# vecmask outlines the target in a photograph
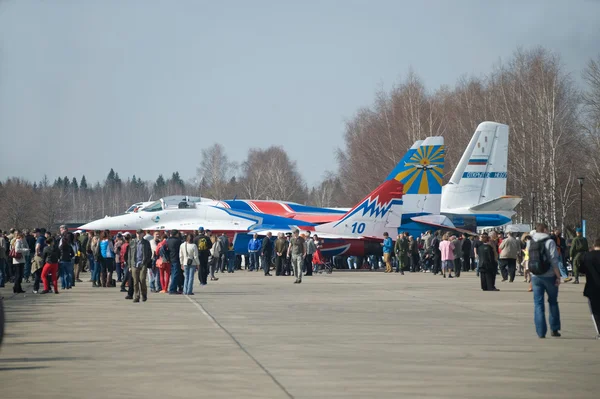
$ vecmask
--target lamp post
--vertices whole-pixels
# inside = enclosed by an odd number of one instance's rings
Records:
[[[535,228],[534,223],[535,225],[535,194],[532,190],[531,195],[531,226],[529,226],[533,229]]]
[[[583,230],[583,189],[584,177],[580,177],[576,180],[578,180],[580,187],[580,226]]]

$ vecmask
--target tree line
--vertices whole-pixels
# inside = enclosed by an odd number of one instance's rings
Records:
[[[38,183],[9,177],[0,184],[0,228],[48,226],[67,221],[81,222],[123,212],[132,203],[177,194],[208,197],[216,199],[241,198],[286,200],[321,206],[351,206],[378,185],[416,140],[438,135],[444,135],[446,150],[445,180],[451,175],[478,124],[486,119],[510,125],[508,180],[507,194],[523,197],[514,222],[544,221],[555,227],[568,228],[579,224],[579,178],[584,176],[583,195],[583,215],[588,222],[588,232],[595,237],[600,231],[600,217],[594,208],[595,199],[600,193],[600,55],[591,59],[584,71],[565,71],[559,55],[541,47],[529,50],[518,49],[508,60],[498,62],[485,77],[462,76],[453,87],[445,86],[430,91],[415,71],[410,70],[405,77],[390,89],[377,91],[371,106],[363,107],[347,120],[342,145],[334,155],[338,163],[338,172],[323,172],[323,180],[309,188],[283,147],[250,148],[243,163],[232,162],[220,144],[202,150],[195,177],[185,182],[176,171],[170,175],[159,175],[155,181],[144,181],[135,176],[123,179],[112,168],[104,181],[91,184],[84,177],[66,176],[50,182],[46,177]],[[578,75],[584,87],[576,85]]]

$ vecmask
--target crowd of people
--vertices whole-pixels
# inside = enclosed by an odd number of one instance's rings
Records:
[[[82,282],[80,273],[90,271],[92,287],[119,287],[132,302],[148,301],[148,291],[173,295],[194,295],[194,279],[197,272],[200,286],[219,280],[215,274],[240,270],[243,262],[248,271],[261,270],[269,277],[273,265],[277,276],[295,276],[295,284],[301,283],[303,276],[322,271],[328,262],[321,253],[322,243],[318,236],[296,230],[286,234],[280,233],[275,240],[269,232],[262,238],[255,234],[249,243],[245,262],[233,252],[233,246],[225,234],[218,235],[202,228],[192,233],[182,234],[176,230],[152,233],[139,230],[133,235],[127,232],[111,236],[109,231],[70,232],[62,225],[57,234],[38,228],[28,231],[12,230],[7,234],[0,231],[0,287],[12,281],[14,294],[24,293],[22,282],[34,281],[32,289],[35,294],[59,293],[58,283],[64,291]],[[536,331],[541,339],[547,335],[544,299],[548,295],[551,336],[560,336],[560,315],[558,307],[558,288],[561,282],[579,283],[580,272],[587,275],[584,295],[588,297],[598,336],[600,323],[600,240],[596,241],[591,251],[579,228],[570,243],[563,238],[560,229],[549,235],[547,225],[539,224],[535,230],[521,235],[493,232],[473,236],[429,231],[416,238],[405,232],[398,235],[395,243],[386,232],[382,244],[382,256],[334,258],[333,264],[347,263],[349,269],[366,268],[376,270],[385,265],[385,273],[423,272],[448,278],[459,278],[462,272],[476,272],[483,291],[499,291],[495,280],[499,274],[504,282],[514,283],[518,271],[533,294]],[[572,277],[566,268],[572,263]]]

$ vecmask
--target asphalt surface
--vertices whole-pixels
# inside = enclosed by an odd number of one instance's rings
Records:
[[[379,272],[349,272],[305,277],[301,285],[293,285],[293,277],[265,277],[261,274],[243,271],[222,275],[220,280],[201,288],[196,281],[194,297],[151,294],[147,303],[131,303],[115,288],[93,288],[87,281],[57,295],[11,294],[11,284],[0,290],[5,299],[7,324],[5,339],[0,352],[0,391],[3,398],[410,398],[598,398],[600,390],[600,342],[594,339],[595,333],[581,285],[562,284],[559,296],[563,338],[538,339],[534,331],[532,295],[521,278],[513,284],[497,282],[501,292],[481,292],[473,272],[451,280],[428,274],[389,275]]]

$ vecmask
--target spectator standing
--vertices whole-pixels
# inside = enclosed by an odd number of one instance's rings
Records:
[[[251,271],[259,269],[259,255],[261,248],[262,242],[258,238],[258,234],[254,234],[252,239],[250,240],[248,245],[249,259],[249,270]]]
[[[21,285],[23,277],[25,261],[25,257],[29,252],[28,244],[27,243],[22,232],[18,232],[15,238],[12,252],[13,258],[14,276],[14,280],[13,293],[25,293]]]
[[[261,252],[264,274],[266,276],[271,276],[270,272],[271,262],[273,255],[273,242],[271,241],[272,233],[268,231],[267,236],[263,238],[261,248]]]
[[[193,295],[193,286],[194,274],[199,266],[198,246],[194,242],[194,238],[192,234],[188,234],[186,237],[186,241],[181,245],[179,255],[181,264],[183,265],[184,279],[184,285],[183,294],[188,295]]]
[[[199,268],[198,272],[199,280],[201,286],[206,286],[208,277],[210,271],[209,267],[209,263],[210,251],[213,245],[212,241],[210,239],[207,235],[203,227],[198,228],[198,235],[195,240],[195,244],[198,248]]]
[[[302,281],[302,274],[303,260],[306,255],[306,244],[304,238],[301,237],[298,229],[293,230],[293,235],[290,240],[289,253],[291,257],[292,262],[292,266],[294,270],[296,277],[295,284],[300,284]]]
[[[44,289],[40,294],[45,294],[50,292],[50,286],[48,276],[50,273],[55,294],[59,294],[58,287],[59,259],[61,255],[59,249],[54,244],[54,237],[50,237],[45,240],[46,244],[42,251],[42,256],[43,268],[41,274],[41,278],[43,282]]]
[[[508,278],[511,284],[514,280],[516,272],[516,265],[517,259],[521,250],[521,243],[509,233],[508,233],[506,238],[501,242],[500,247],[499,264],[502,276],[502,281],[505,282]]]
[[[147,287],[146,282],[147,270],[151,263],[152,254],[150,244],[148,240],[144,239],[144,230],[138,229],[136,233],[137,236],[135,242],[130,242],[129,251],[129,262],[131,270],[134,290],[134,297],[133,302],[136,303],[140,302],[140,292],[144,303],[147,299]]]
[[[580,264],[581,268],[580,271],[586,275],[586,284],[583,293],[588,299],[591,314],[596,332],[596,339],[600,339],[600,239],[595,239],[593,246],[593,250],[584,254]]]
[[[4,233],[0,229],[0,288],[4,287],[6,282],[7,274],[7,258],[8,258],[7,254],[9,249],[9,245],[7,240],[4,236]]]
[[[167,246],[169,254],[169,258],[171,265],[171,279],[169,287],[169,295],[182,294],[178,290],[179,281],[182,275],[181,262],[180,264],[179,253],[181,242],[178,230],[173,229],[171,232],[170,236],[167,241]]]
[[[579,266],[582,256],[589,250],[587,239],[583,237],[581,228],[576,228],[576,236],[573,240],[571,246],[570,254],[572,261],[573,266],[574,278],[573,284],[579,284]]]

